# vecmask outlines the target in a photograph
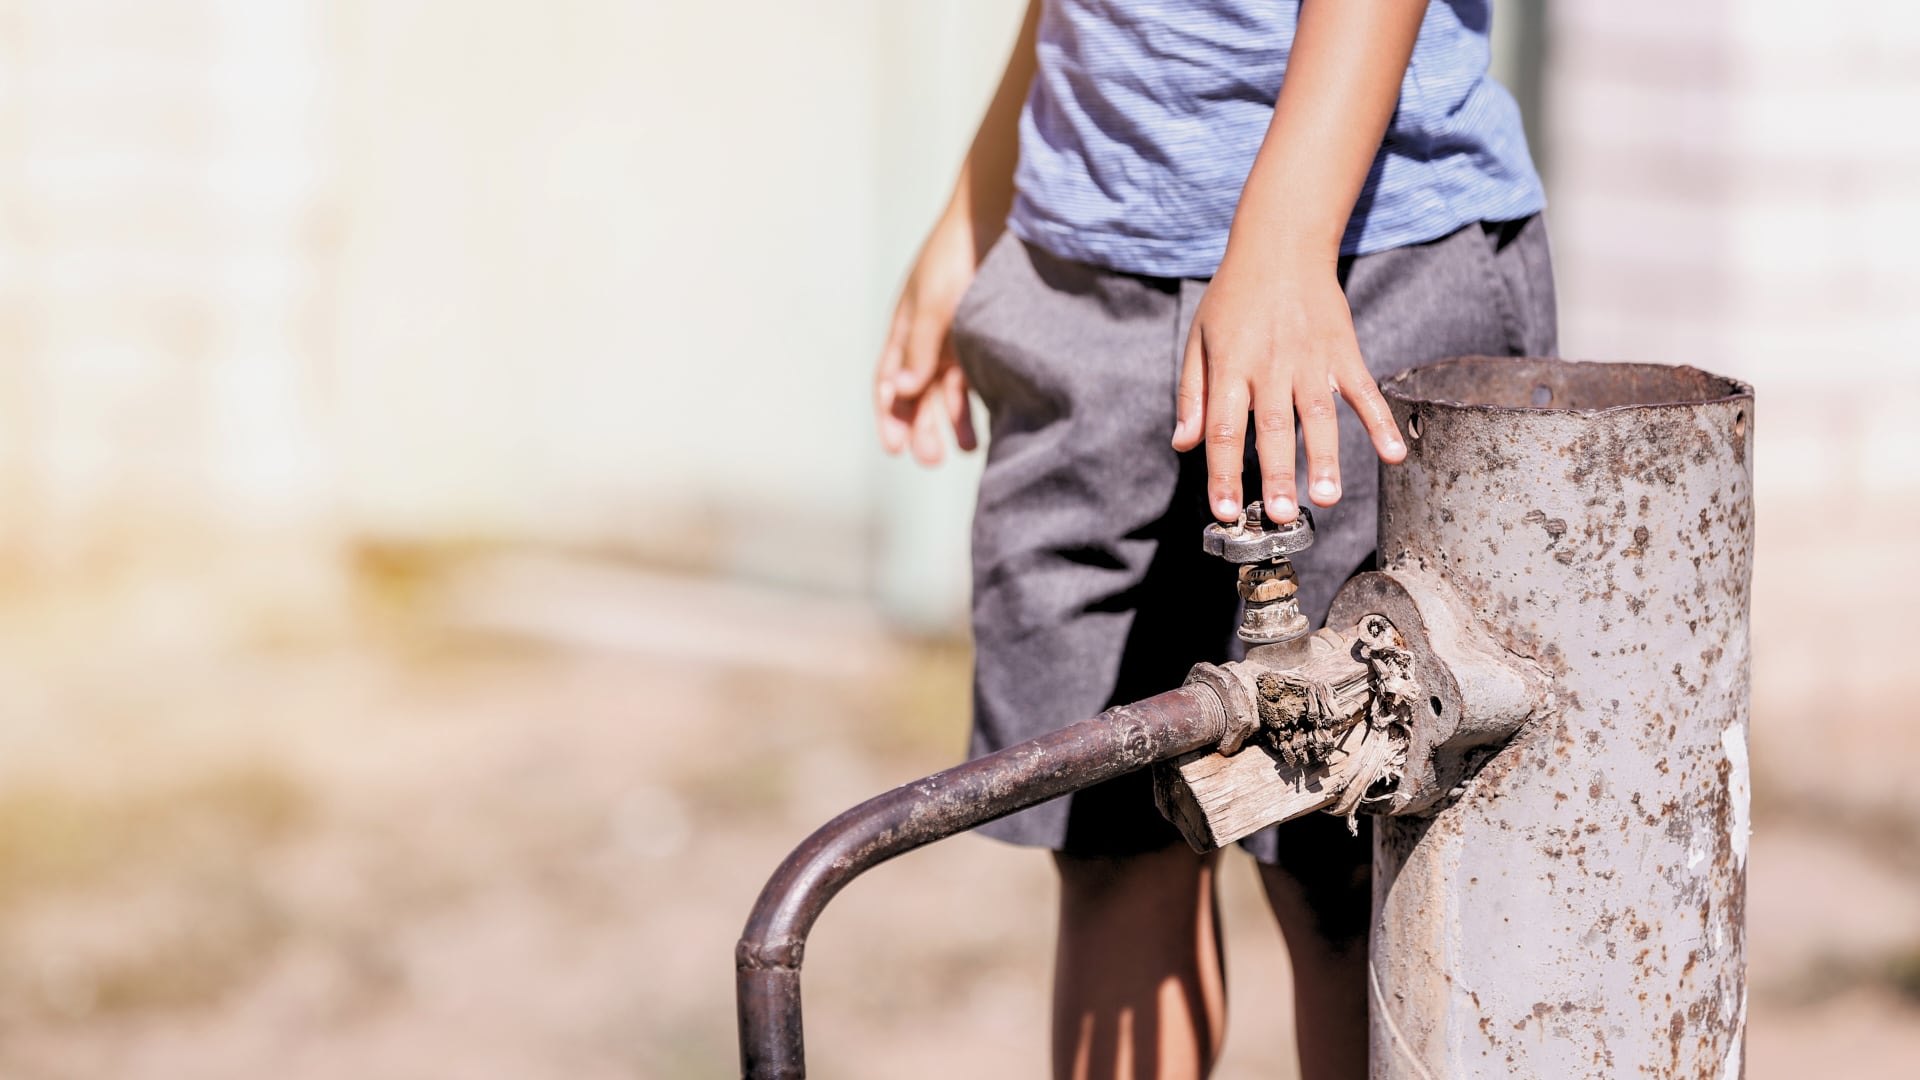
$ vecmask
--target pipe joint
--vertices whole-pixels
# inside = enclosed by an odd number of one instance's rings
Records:
[[[1334,598],[1329,624],[1359,626],[1363,640],[1369,627],[1384,623],[1392,630],[1395,644],[1386,648],[1403,671],[1397,678],[1373,678],[1374,710],[1391,714],[1396,732],[1406,738],[1404,764],[1390,792],[1384,792],[1374,808],[1393,815],[1430,813],[1461,793],[1467,780],[1524,726],[1550,712],[1551,679],[1536,663],[1501,648],[1469,612],[1467,605],[1443,579],[1409,567],[1396,567],[1355,576]]]
[[[1464,790],[1466,780],[1523,725],[1547,709],[1549,680],[1535,664],[1498,648],[1477,626],[1444,580],[1414,570],[1396,569],[1354,577],[1335,599],[1328,626],[1290,654],[1255,649],[1242,663],[1196,665],[1187,682],[1214,688],[1226,710],[1225,735],[1218,746],[1177,759],[1156,770],[1156,798],[1163,812],[1198,850],[1211,850],[1272,824],[1318,810],[1345,816],[1355,830],[1357,813],[1417,814],[1431,812]]]

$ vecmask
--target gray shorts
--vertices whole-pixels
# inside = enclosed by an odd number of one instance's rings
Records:
[[[956,312],[952,335],[960,364],[989,412],[991,440],[973,524],[974,755],[989,753],[1123,703],[1176,687],[1193,664],[1238,656],[1233,568],[1200,550],[1201,529],[1209,521],[1202,451],[1180,454],[1170,449],[1177,381],[1189,324],[1208,282],[1121,274],[1053,257],[1007,234],[992,248]],[[1538,218],[1471,226],[1432,242],[1339,260],[1361,354],[1376,377],[1458,354],[1552,356],[1556,350],[1555,299],[1544,224]],[[981,831],[1004,840],[1088,855],[1152,851],[1180,839],[1152,804],[1149,776],[1141,773],[988,824]],[[1303,608],[1318,626],[1337,588],[1372,559],[1376,536],[1377,464],[1363,427],[1343,401],[1339,406],[1343,499],[1333,508],[1315,511],[1317,543],[1296,559]],[[1288,825],[1290,849],[1333,820],[1313,815]],[[1275,829],[1244,841],[1257,857],[1277,861]],[[1246,490],[1259,491],[1255,470]]]

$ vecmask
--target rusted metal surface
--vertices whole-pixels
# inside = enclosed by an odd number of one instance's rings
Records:
[[[1376,689],[1371,709],[1392,708],[1396,730],[1406,733],[1405,764],[1391,790],[1369,800],[1376,811],[1398,815],[1424,813],[1459,793],[1459,786],[1525,724],[1539,720],[1553,708],[1548,674],[1537,664],[1502,648],[1472,615],[1464,601],[1439,575],[1404,566],[1355,576],[1335,598],[1328,621],[1335,624],[1354,623],[1364,628],[1383,619],[1394,631],[1396,643],[1407,651],[1408,686],[1386,696],[1398,699],[1388,703]],[[1374,672],[1369,685],[1384,689],[1381,672]]]
[[[1307,658],[1297,663],[1288,658],[1279,666],[1268,665],[1251,652],[1247,661],[1224,665],[1196,664],[1187,684],[1211,687],[1225,706],[1227,734],[1217,746],[1196,750],[1154,767],[1155,803],[1196,851],[1211,851],[1275,823],[1332,806],[1350,786],[1358,768],[1377,755],[1367,742],[1387,739],[1364,722],[1369,702],[1367,666],[1350,655],[1356,636],[1324,630],[1305,639]]]
[[[1406,463],[1382,471],[1382,569],[1442,578],[1501,649],[1531,661],[1552,678],[1552,718],[1529,726],[1465,784],[1460,797],[1432,816],[1383,818],[1376,834],[1372,1057],[1375,1078],[1741,1076],[1746,1001],[1744,929],[1753,398],[1749,386],[1688,368],[1468,358],[1412,371],[1382,386],[1411,445]]]
[[[1216,693],[1197,684],[1155,696],[894,789],[844,812],[810,836],[783,862],[762,891],[736,949],[737,997],[742,1075],[756,1080],[805,1076],[800,980],[806,936],[828,901],[854,877],[888,859],[1038,803],[1079,790],[1219,740],[1224,732],[1224,712]]]
[[[1242,601],[1242,618],[1236,635],[1249,645],[1262,646],[1286,642],[1305,636],[1309,630],[1309,621],[1299,609],[1297,599],[1298,587],[1297,578],[1289,560],[1281,558],[1269,563],[1243,566],[1238,571],[1238,591]]]
[[[1303,660],[1269,664],[1255,651],[1243,663],[1196,666],[1188,680],[1213,686],[1227,706],[1229,735],[1216,750],[1197,751],[1156,768],[1155,791],[1160,808],[1197,850],[1208,851],[1270,825],[1318,809],[1352,818],[1357,812],[1405,814],[1425,813],[1463,791],[1462,783],[1525,724],[1539,721],[1552,709],[1549,678],[1540,666],[1503,648],[1475,621],[1461,597],[1437,575],[1405,567],[1355,576],[1334,599],[1328,627],[1312,636],[1310,654]]]
[[[1316,634],[1311,657],[1297,668],[1259,671],[1254,680],[1257,712],[1268,741],[1285,765],[1300,768],[1325,764],[1341,735],[1365,717],[1370,701],[1370,667],[1355,655],[1358,636],[1325,629]]]

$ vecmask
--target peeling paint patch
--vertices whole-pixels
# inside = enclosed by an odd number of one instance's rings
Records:
[[[1736,1021],[1729,1042],[1727,1052],[1723,1060],[1719,1076],[1724,1080],[1739,1080],[1743,1075],[1743,1058],[1744,1036],[1748,1010],[1747,992],[1743,987]],[[1742,743],[1744,754],[1744,739]]]
[[[1752,539],[1751,462],[1726,441],[1754,406],[1746,386],[1689,368],[1464,358],[1385,379],[1380,389],[1401,421],[1417,412],[1424,430],[1402,465],[1381,472],[1381,565],[1415,564],[1443,577],[1504,651],[1533,660],[1553,676],[1555,718],[1524,730],[1411,845],[1377,848],[1373,961],[1399,1033],[1415,1041],[1432,1076],[1714,1078],[1745,1064],[1728,1053],[1745,984],[1745,857],[1749,842],[1749,609]],[[1379,1017],[1372,1029],[1373,1068],[1382,1080],[1418,1080]],[[1556,408],[1529,408],[1517,394],[1546,382]],[[1511,464],[1492,471],[1482,460],[1491,441]]]
[[[1731,833],[1729,838],[1737,865],[1743,869],[1747,854],[1750,831],[1750,774],[1746,725],[1737,721],[1724,729],[1721,741],[1731,767],[1728,796],[1732,804],[1732,819],[1729,825]]]

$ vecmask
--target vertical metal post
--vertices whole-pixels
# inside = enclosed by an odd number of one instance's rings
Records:
[[[1378,821],[1372,957],[1372,1074],[1375,1078],[1741,1076],[1746,1007],[1744,905],[1748,817],[1749,584],[1752,548],[1752,392],[1746,385],[1689,368],[1467,358],[1408,372],[1383,387],[1411,444],[1407,461],[1382,473],[1381,563],[1443,574],[1502,646],[1539,664],[1554,677],[1555,715],[1498,752],[1452,805],[1430,818],[1385,818]]]

